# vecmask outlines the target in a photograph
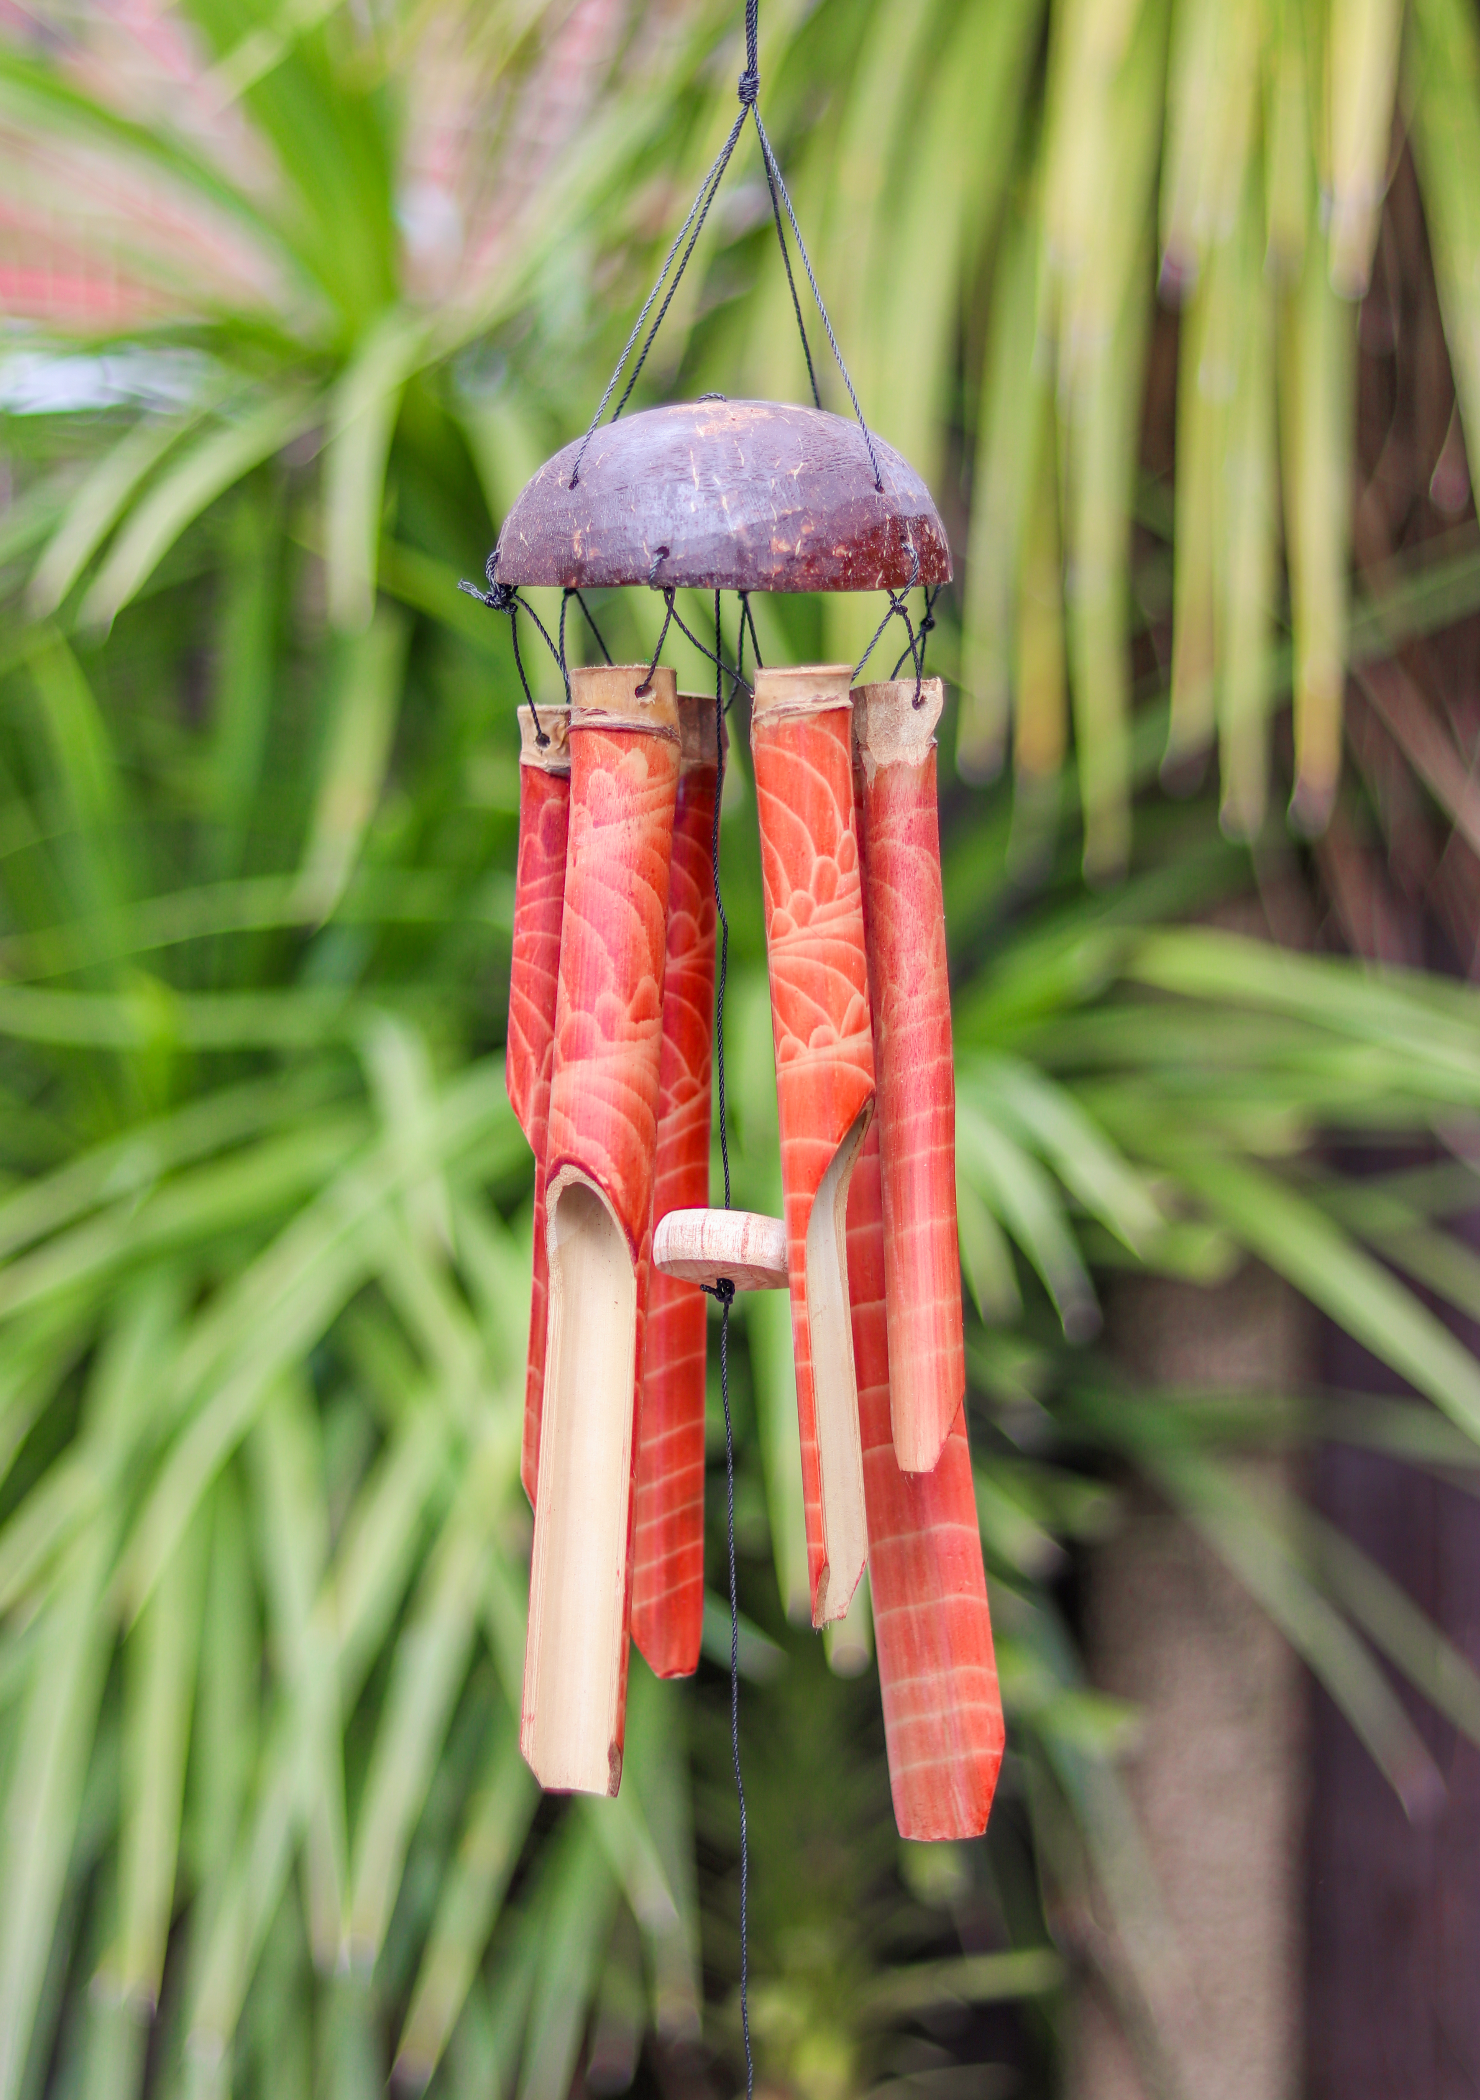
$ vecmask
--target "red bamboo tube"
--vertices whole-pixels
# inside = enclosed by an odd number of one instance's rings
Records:
[[[897,1464],[891,1425],[891,1357],[885,1306],[885,1246],[880,1167],[880,1126],[876,1121],[867,1135],[851,1185],[848,1213],[848,1266],[868,1523],[870,1591],[893,1804],[900,1836],[920,1840],[971,1838],[985,1830],[1004,1747],[1004,1729],[985,1582],[964,1408],[959,1405],[936,1466],[929,1473],[905,1473]]]
[[[863,1568],[867,1543],[846,1265],[847,1182],[873,1108],[874,1083],[860,873],[853,798],[849,669],[836,666],[757,671],[752,728],[777,1079],[780,1141],[812,1614],[816,1626],[843,1616]]]
[[[533,1268],[520,1479],[534,1507],[546,1347],[547,1267],[545,1240],[545,1154],[553,1055],[570,796],[569,709],[563,706],[541,710],[539,724],[549,741],[540,745],[531,709],[521,707],[520,812],[506,1055],[506,1083],[510,1102],[535,1158]]]
[[[669,868],[679,766],[678,718],[673,673],[624,666],[572,671],[570,819],[547,1150],[546,1222],[550,1296],[520,1746],[534,1774],[547,1789],[615,1794],[620,1785],[628,1644],[633,1476],[656,1143]]]
[[[631,1635],[658,1677],[687,1676],[697,1668],[703,1619],[706,1348],[706,1299],[693,1285],[649,1268],[635,1498]],[[653,1223],[672,1211],[706,1207],[709,1193],[716,931],[713,836],[719,760],[714,697],[679,693],[681,756],[668,905]]]
[[[894,1451],[902,1470],[930,1473],[961,1410],[965,1391],[964,1345],[955,1184],[955,1106],[951,1023],[937,805],[935,728],[943,703],[943,684],[932,678],[920,687],[911,679],[862,686],[853,694],[871,1013],[877,1076],[885,1277]]]

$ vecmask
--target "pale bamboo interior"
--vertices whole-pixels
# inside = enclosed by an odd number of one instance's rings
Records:
[[[570,775],[571,765],[568,738],[571,711],[569,705],[553,703],[538,709],[538,723],[531,707],[522,705],[517,711],[521,737],[521,765],[559,775]],[[543,745],[538,739],[542,730],[546,740]]]
[[[768,666],[757,669],[753,690],[752,723],[767,715],[805,714],[850,705],[851,665],[841,664],[808,666]]]
[[[806,1304],[811,1349],[823,1527],[827,1563],[818,1595],[815,1623],[819,1625],[843,1617],[864,1567],[867,1551],[862,1452],[846,1258],[846,1211],[851,1174],[872,1113],[871,1101],[850,1126],[826,1171],[811,1209],[806,1234],[807,1269]]]
[[[936,677],[923,680],[920,689],[920,707],[915,706],[916,682],[911,678],[860,685],[852,691],[855,748],[870,780],[876,768],[902,762],[919,766],[926,758],[935,740],[934,733],[943,709],[944,683]]]
[[[551,1191],[548,1214],[549,1322],[524,1689],[521,1749],[544,1789],[615,1795],[622,1775],[619,1736],[631,1471],[637,1298],[635,1269],[624,1234],[600,1190],[576,1169],[565,1168]]]

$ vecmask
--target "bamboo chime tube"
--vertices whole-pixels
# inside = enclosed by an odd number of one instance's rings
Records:
[[[548,741],[541,745],[531,708],[519,709],[521,737],[519,837],[506,1052],[506,1081],[510,1103],[535,1157],[533,1270],[520,1476],[532,1506],[535,1500],[546,1341],[547,1273],[544,1220],[546,1138],[553,1057],[570,797],[569,709],[555,706],[541,711],[538,722]]]
[[[751,733],[759,821],[811,1604],[815,1626],[843,1617],[864,1566],[867,1542],[846,1257],[847,1184],[873,1109],[874,1085],[859,859],[854,813],[848,666],[757,671]]]
[[[690,1675],[698,1666],[703,1611],[705,1423],[707,1317],[705,1299],[694,1286],[650,1268],[646,1313],[633,1540],[632,1638],[658,1677]],[[719,758],[715,701],[712,695],[678,694],[681,754],[668,903],[653,1224],[672,1211],[704,1209],[709,1193],[716,928],[713,839]]]
[[[955,1114],[952,1039],[937,805],[935,728],[944,703],[941,680],[923,681],[909,680],[869,684],[855,689],[853,718],[864,888],[869,993],[876,1074],[894,1451],[905,1472],[931,1472],[965,1397],[965,1365],[955,1187]]]
[[[905,1473],[897,1463],[891,1426],[891,1355],[885,1307],[885,1228],[881,1189],[879,1123],[870,1128],[852,1184],[848,1213],[848,1266],[868,1523],[870,1590],[893,1804],[900,1836],[918,1840],[970,1838],[985,1830],[1003,1751],[1004,1732],[963,1404],[958,1406],[938,1461],[929,1473]]]
[[[656,1144],[669,869],[679,770],[678,712],[673,672],[619,666],[572,671],[570,821],[547,1149],[546,1220],[550,1300],[521,1730],[523,1756],[544,1788],[614,1794],[620,1784],[626,1683],[633,1470]]]
[[[964,1378],[937,1458],[929,1470],[904,1471],[898,1459],[902,1363],[895,1346],[914,1347],[914,1326],[896,1321],[888,1287],[891,1232],[883,1166],[893,1138],[920,1142],[935,1179],[951,1183],[926,1209],[933,1215],[950,1209],[952,1260],[955,1256],[953,1097],[934,772],[918,755],[939,717],[943,693],[938,681],[925,681],[918,711],[913,679],[854,691],[855,777],[872,1000],[876,1017],[879,1111],[866,1137],[849,1193],[847,1253],[869,1543],[870,1590],[893,1804],[900,1836],[917,1840],[968,1838],[985,1830],[1003,1750],[1004,1732],[964,1411]],[[890,1053],[920,1062],[924,1107],[890,1094]],[[915,960],[901,963],[898,940],[877,921],[900,910],[917,916]],[[959,1270],[934,1277],[936,1291],[956,1294],[956,1328],[960,1326]],[[884,768],[896,770],[894,810],[876,792]],[[932,1017],[927,1030],[910,1020],[911,1004]],[[867,753],[872,749],[877,770],[870,798]],[[944,1080],[938,1069],[941,1025],[945,1030]],[[911,837],[922,869],[900,850]],[[913,720],[897,719],[901,700]],[[903,969],[902,985],[884,973]],[[938,922],[939,943],[926,937]]]

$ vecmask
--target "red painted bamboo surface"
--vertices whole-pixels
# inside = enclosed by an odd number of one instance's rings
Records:
[[[649,1268],[633,1541],[632,1638],[657,1676],[690,1675],[698,1666],[703,1615],[706,1344],[706,1300],[696,1287]],[[719,758],[713,697],[680,693],[681,762],[669,889],[653,1225],[670,1211],[707,1206],[709,1193],[716,931],[713,836]]]
[[[932,1471],[965,1397],[965,1364],[955,1184],[955,1109],[952,1040],[937,803],[935,728],[944,698],[940,680],[924,681],[918,709],[913,679],[862,686],[853,695],[871,1014],[875,1052],[894,1448],[901,1467],[910,1472]]]
[[[814,1205],[843,1143],[868,1118],[874,1086],[858,845],[855,826],[848,667],[758,672],[751,729],[761,846],[809,1574],[814,1625],[843,1616],[867,1552],[843,1248],[839,1246],[841,1305],[840,1351],[849,1361],[824,1365],[812,1346],[817,1292],[808,1285],[808,1236]],[[817,1368],[845,1379],[851,1396],[830,1422],[818,1416]]]
[[[569,709],[551,707],[541,711],[540,723],[549,741],[541,747],[530,708],[521,708],[520,819],[506,1053],[506,1081],[511,1106],[535,1156],[533,1271],[520,1477],[532,1507],[535,1497],[546,1341],[547,1265],[545,1238],[545,1154],[553,1055],[570,796]]]
[[[572,672],[571,802],[546,1168],[552,1295],[536,1509],[521,1741],[529,1765],[547,1787],[615,1793],[621,1780],[631,1569],[632,1481],[656,1147],[669,870],[680,758],[673,673],[657,671],[645,696],[643,668],[622,666]],[[562,1304],[563,1276],[600,1283],[587,1302]],[[590,1335],[621,1332],[625,1361],[591,1351]],[[635,1309],[626,1328],[613,1305]]]
[[[868,1133],[849,1193],[848,1260],[868,1524],[870,1589],[894,1811],[901,1836],[921,1840],[975,1837],[985,1829],[1005,1743],[964,1410],[959,1406],[934,1470],[907,1474],[897,1465],[892,1432],[878,1123]]]

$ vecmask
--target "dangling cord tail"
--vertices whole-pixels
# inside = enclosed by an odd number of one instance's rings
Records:
[[[702,1287],[719,1302],[721,1390],[725,1427],[727,1486],[727,1536],[731,1623],[731,1717],[732,1757],[739,1806],[740,1862],[739,1924],[741,1961],[740,2002],[746,2065],[746,2100],[754,2100],[754,2074],[748,2013],[748,1827],[741,1769],[739,1729],[738,1604],[735,1539],[733,1427],[728,1392],[728,1333],[735,1288],[731,1279],[719,1278],[714,1286]],[[716,994],[716,1029],[718,1112],[725,1209],[731,1208],[731,1181],[728,1155],[724,1028],[729,929],[721,892],[719,837],[725,766],[721,599],[715,592],[716,731],[718,773],[713,817],[712,856],[715,901],[720,933]]]
[[[570,688],[564,657],[564,600],[562,600],[561,641],[558,648],[532,606],[520,598],[517,587],[498,583],[495,574],[496,548],[486,566],[489,589],[485,591],[465,579],[459,581],[459,589],[495,611],[508,613],[511,623],[511,638],[516,669],[532,716],[538,745],[543,749],[551,740],[542,727],[519,647],[517,617],[521,608],[530,616],[560,670],[568,701]]]

